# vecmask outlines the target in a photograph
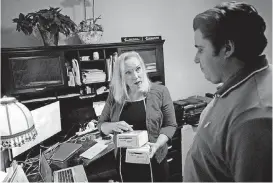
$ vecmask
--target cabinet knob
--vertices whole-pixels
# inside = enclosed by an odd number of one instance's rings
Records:
[[[169,158],[171,159],[167,159],[167,161],[168,163],[174,160],[172,159],[174,158]]]
[[[34,90],[40,91],[45,89],[47,87],[42,87],[44,88],[37,88]]]

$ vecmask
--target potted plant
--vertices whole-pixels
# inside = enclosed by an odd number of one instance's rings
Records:
[[[77,33],[80,39],[83,44],[92,44],[97,43],[99,42],[101,38],[103,33],[103,29],[102,25],[98,24],[97,22],[100,18],[101,20],[101,16],[95,18],[94,13],[94,5],[95,7],[94,0],[93,0],[92,11],[93,17],[88,19],[86,19],[86,0],[84,0],[84,4],[83,2],[84,8],[84,20],[80,22],[80,23],[77,28]]]
[[[99,42],[101,37],[103,33],[103,27],[95,22],[100,19],[101,19],[100,16],[96,18],[92,18],[85,20],[83,20],[79,25],[77,31],[79,37],[82,42],[82,43],[87,44],[97,43]]]
[[[61,9],[59,7],[55,8],[51,7],[48,9],[42,9],[37,12],[32,12],[25,15],[21,13],[20,13],[18,18],[14,18],[12,22],[17,23],[17,25],[16,30],[20,32],[20,31],[24,32],[24,34],[28,35],[32,34],[37,35],[37,32],[39,32],[42,38],[43,42],[45,46],[58,45],[58,43],[59,33],[63,33],[66,36],[70,35],[70,33],[75,31],[76,29],[76,24],[71,20],[69,16],[60,13]]]

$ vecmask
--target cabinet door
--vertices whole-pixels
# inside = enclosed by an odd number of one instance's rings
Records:
[[[182,175],[181,158],[181,152],[176,150],[172,150],[174,151],[168,153],[167,156],[167,161],[169,165],[170,181],[182,181]]]
[[[132,46],[122,47],[118,49],[118,52],[119,54],[130,51],[134,51],[138,52],[143,59],[146,66],[146,69],[149,77],[152,81],[156,81],[160,82],[164,85],[165,84],[164,67],[163,49],[163,45],[161,44],[155,44],[153,45],[144,45]]]
[[[15,94],[33,92],[41,91],[47,89],[66,86],[67,81],[65,69],[63,54],[59,52],[22,52],[20,53],[15,53],[7,55],[7,56],[3,62],[7,62],[3,65],[7,71],[5,76],[7,80],[3,82],[9,82],[9,85],[3,85],[8,87],[4,90],[9,94]]]

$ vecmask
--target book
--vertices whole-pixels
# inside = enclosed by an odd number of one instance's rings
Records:
[[[108,58],[106,59],[107,73],[108,77],[108,81],[111,81],[112,75],[112,58]]]

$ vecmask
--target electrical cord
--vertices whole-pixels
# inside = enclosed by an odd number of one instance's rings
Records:
[[[74,127],[75,125],[79,125],[77,123],[73,123],[73,126],[68,130],[66,134],[63,138],[64,139],[67,137],[70,132]]]
[[[122,183],[123,181],[123,179],[121,169],[121,146],[119,149],[120,153],[120,157],[119,160],[120,158],[119,165],[120,165],[119,168],[119,172],[121,180]],[[152,169],[151,158],[149,162],[150,172],[151,178],[151,182],[155,182],[153,180],[153,174]]]
[[[26,173],[26,176],[32,175],[40,172],[37,172],[33,173],[33,171],[37,169],[39,165],[35,165],[37,166],[30,166],[33,168],[30,172]],[[26,170],[26,172],[27,172],[27,171]]]
[[[37,169],[37,167],[33,165],[38,161],[40,160],[37,158],[28,158],[28,155],[29,157],[30,151],[27,156],[25,161],[17,161],[20,162],[24,165],[21,167],[26,168],[27,166],[27,168],[25,172],[27,176],[36,169]]]
[[[33,150],[33,149],[28,152],[28,153],[25,160],[23,161],[17,161],[21,163],[22,163],[23,166],[21,167],[26,168],[25,172],[27,177],[33,175],[40,173],[38,172],[40,171],[33,172],[38,169],[39,165],[39,158],[29,158],[30,155]],[[46,154],[54,152],[50,157],[49,160],[55,153],[55,151],[57,147],[63,143],[65,143],[71,140],[71,139],[76,140],[78,139],[72,139],[77,136],[75,135],[65,141],[60,143],[61,142],[58,142],[50,146],[46,146],[40,145],[40,149],[41,148],[47,149],[44,152],[46,156]],[[69,132],[68,132],[64,138],[63,138],[64,140],[67,136]],[[49,162],[50,165],[53,162]],[[76,142],[77,141],[73,142],[76,143]],[[73,128],[75,125],[72,127]],[[81,140],[83,140],[82,138]],[[86,140],[86,137],[85,138]]]
[[[150,167],[150,171],[151,177],[151,182],[155,182],[153,180],[153,174],[152,169],[151,158],[149,163]]]
[[[122,183],[123,181],[123,179],[121,171],[121,146],[120,149],[120,163],[119,161],[120,166],[119,170],[121,181]]]
[[[76,137],[76,135],[73,135],[73,136],[66,140],[67,141],[65,141],[61,143],[65,143],[69,141],[73,138]],[[73,140],[74,140],[75,139],[73,139]]]
[[[54,155],[56,151],[55,151],[60,145],[69,141],[70,141],[73,143],[77,143],[78,140],[83,141],[87,141],[85,140],[90,139],[89,135],[85,134],[87,135],[85,135],[81,137],[77,137],[77,135],[74,135],[68,139],[63,142],[58,142],[50,146],[46,146],[40,145],[40,147],[46,149],[44,152],[45,152],[45,155],[49,153],[53,153],[52,154],[49,159]],[[40,165],[35,162],[39,162],[39,158],[29,158],[30,154],[31,154],[32,150],[27,154],[25,161],[20,161],[23,165],[24,168],[28,167],[27,168],[25,172],[27,177],[28,176],[34,175],[40,172],[38,171],[34,172],[39,166]],[[64,137],[63,139],[65,139],[68,135],[71,130],[76,124],[73,125],[73,126],[67,133]],[[50,165],[53,162],[49,162]],[[78,138],[75,138],[76,137]]]

